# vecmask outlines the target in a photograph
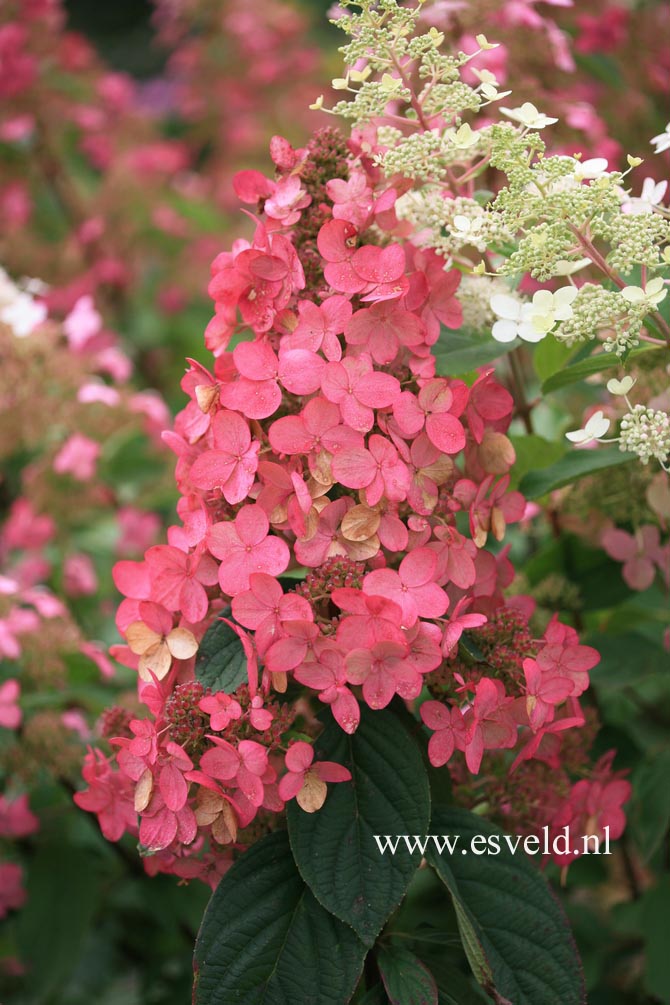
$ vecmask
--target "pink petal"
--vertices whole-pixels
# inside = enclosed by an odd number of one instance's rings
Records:
[[[246,506],[240,510],[235,519],[235,529],[240,540],[244,545],[251,546],[259,545],[265,538],[269,530],[269,522],[267,516],[261,506],[255,504]]]
[[[351,772],[343,766],[333,762],[318,762],[313,767],[313,771],[322,781],[334,783],[342,782],[351,780]]]
[[[400,385],[397,379],[391,375],[380,372],[372,372],[363,376],[356,386],[355,395],[362,404],[375,408],[382,408],[392,405],[400,394]]]
[[[272,423],[269,432],[270,443],[274,451],[279,454],[283,453],[288,454],[307,453],[312,449],[313,437],[307,430],[302,416],[284,416]]]
[[[220,522],[212,525],[208,530],[206,536],[206,542],[208,550],[217,558],[228,559],[233,550],[240,551],[240,540],[234,523],[230,522]]]
[[[353,734],[356,730],[360,721],[360,711],[358,703],[353,694],[347,689],[343,689],[338,692],[336,700],[330,705],[335,719],[346,734]]]
[[[181,771],[172,763],[168,763],[161,770],[159,776],[159,788],[165,802],[169,809],[177,811],[183,807],[186,801],[188,794],[188,786]]]
[[[427,415],[426,422],[426,431],[432,443],[446,454],[452,455],[460,452],[465,446],[466,439],[464,430],[459,420],[449,413]]]
[[[254,741],[244,740],[239,743],[238,752],[242,759],[246,769],[255,775],[262,776],[267,769],[268,763],[268,751],[263,745]]]
[[[631,589],[639,591],[648,589],[653,583],[655,578],[655,569],[651,559],[645,556],[638,556],[627,561],[623,567],[622,574],[625,581]]]
[[[322,376],[327,363],[315,353],[308,350],[296,349],[283,353],[280,362],[280,370],[282,383],[290,393],[301,395],[305,395],[313,393],[320,389]]]
[[[446,764],[452,756],[455,747],[453,731],[444,729],[436,732],[430,737],[428,744],[428,755],[431,764],[436,767],[440,767]]]
[[[311,766],[314,756],[314,751],[312,745],[303,741],[294,742],[289,748],[285,756],[285,763],[288,770],[292,772],[304,772]]]
[[[180,604],[181,610],[185,618],[194,625],[206,617],[209,605],[207,594],[204,588],[200,583],[193,579],[187,579],[183,583],[180,593]]]
[[[609,556],[618,561],[626,561],[634,557],[637,551],[637,544],[634,537],[621,529],[615,528],[611,528],[602,533],[601,542],[603,548]]]
[[[280,575],[288,567],[290,560],[290,551],[286,542],[276,536],[269,536],[255,549],[253,563],[255,567],[252,571],[265,572],[274,576]]]
[[[139,836],[140,843],[151,850],[158,851],[168,847],[176,837],[177,831],[177,819],[174,813],[165,807],[153,816],[143,816],[140,821]]]
[[[225,746],[217,746],[206,751],[200,759],[200,769],[209,776],[215,779],[227,781],[236,776],[240,763],[240,759],[233,746],[225,742]]]
[[[403,559],[400,566],[400,577],[403,583],[411,587],[424,585],[432,579],[437,565],[437,557],[434,551],[425,547],[414,550]]]
[[[286,802],[295,797],[302,788],[304,783],[304,778],[302,774],[289,772],[280,779],[278,788],[281,799]]]
[[[344,485],[350,488],[364,488],[372,482],[377,472],[376,466],[370,453],[365,449],[341,450],[333,459],[332,464],[333,476]]]
[[[225,485],[235,468],[237,461],[231,455],[214,450],[210,450],[201,455],[194,463],[190,472],[190,479],[196,487],[206,490]]]

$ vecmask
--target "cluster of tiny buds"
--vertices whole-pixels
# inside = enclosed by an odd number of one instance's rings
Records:
[[[97,723],[96,730],[97,734],[104,738],[121,737],[132,738],[133,734],[130,728],[130,721],[135,717],[129,709],[119,705],[114,705],[105,709],[100,716]]]
[[[357,562],[345,556],[334,556],[327,559],[322,565],[308,573],[303,581],[296,586],[295,592],[316,606],[325,598],[329,598],[333,590],[345,587],[361,589],[365,572],[365,563]]]
[[[204,738],[208,730],[208,716],[199,709],[199,702],[210,692],[198,681],[191,681],[176,685],[166,702],[164,715],[169,728],[170,736],[174,742],[185,747],[196,748]]]
[[[666,470],[670,455],[670,417],[667,413],[637,403],[621,420],[619,441],[621,450],[637,454],[644,464],[648,463],[651,458],[655,458]]]
[[[453,691],[456,674],[474,685],[482,675],[503,680],[508,692],[520,691],[519,686],[523,681],[523,660],[534,653],[535,649],[532,636],[525,618],[519,611],[509,607],[503,607],[492,615],[487,623],[469,633],[465,644],[459,647],[455,659],[445,662],[431,675],[429,687],[436,696]]]

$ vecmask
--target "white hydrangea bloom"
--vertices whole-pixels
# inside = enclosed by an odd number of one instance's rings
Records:
[[[496,295],[491,298],[491,307],[501,320],[495,323],[492,332],[493,336],[497,341],[510,342],[516,337],[532,343],[541,341],[557,322],[568,320],[572,317],[572,303],[577,295],[577,289],[571,286],[566,286],[553,293],[547,290],[540,290],[535,293],[531,303],[523,304],[514,297],[507,295]]]
[[[647,282],[645,290],[637,286],[628,286],[622,289],[621,296],[628,302],[632,304],[639,304],[646,302],[654,307],[666,298],[667,292],[665,288],[663,277],[657,277]]]

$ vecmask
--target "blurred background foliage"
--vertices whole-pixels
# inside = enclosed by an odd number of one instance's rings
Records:
[[[268,170],[267,140],[278,131],[299,145],[320,119],[306,107],[338,70],[339,33],[326,22],[327,0],[302,0],[286,30],[275,0],[220,4],[215,0],[119,0],[112,3],[64,0],[65,20],[37,31],[43,70],[38,147],[3,144],[0,183],[5,224],[0,240],[0,261],[14,276],[31,275],[50,283],[50,310],[62,319],[81,295],[91,294],[134,365],[135,388],[158,390],[173,412],[184,404],[179,384],[186,355],[207,362],[202,333],[213,312],[205,290],[210,260],[249,228],[231,197],[231,176],[243,166]],[[62,570],[67,555],[86,553],[95,565],[96,591],[68,597],[68,631],[57,677],[30,680],[30,659],[39,668],[57,644],[53,633],[27,642],[21,674],[28,683],[22,702],[26,720],[20,745],[0,730],[0,769],[19,774],[41,827],[14,842],[27,868],[26,904],[0,924],[0,1001],[25,1005],[178,1005],[190,999],[192,944],[209,891],[146,875],[131,843],[109,844],[91,817],[71,809],[86,733],[67,734],[58,718],[64,710],[78,709],[92,730],[110,695],[133,691],[134,675],[119,668],[111,685],[72,640],[95,638],[104,646],[115,641],[112,564],[119,555],[117,516],[120,505],[160,516],[154,535],[173,518],[172,455],[161,451],[154,431],[121,421],[113,429],[102,425],[101,494],[86,501],[77,480],[47,477],[58,444],[46,435],[55,415],[48,404],[35,439],[11,444],[2,454],[2,520],[8,519],[17,498],[31,497],[36,513],[51,505],[59,533],[48,544],[48,587],[63,595]],[[571,867],[564,897],[582,954],[591,1005],[653,1005],[670,1002],[668,937],[670,790],[670,659],[659,638],[669,599],[658,587],[632,592],[588,532],[603,515],[620,521],[632,488],[626,468],[568,490],[561,503],[567,514],[560,537],[550,523],[537,535],[517,533],[512,543],[529,586],[572,620],[605,657],[593,675],[592,698],[603,724],[599,753],[618,748],[617,767],[629,770],[634,789],[628,830],[613,861],[585,857]],[[551,61],[544,32],[501,25],[498,3],[477,0],[444,6],[457,38],[476,28],[509,45],[509,82],[518,96],[553,114],[552,93],[567,113],[564,149],[619,159],[627,152],[647,154],[649,137],[662,130],[668,117],[670,7],[663,2],[540,5],[574,44],[575,71]],[[95,85],[105,66],[134,80],[136,89],[103,124],[79,123],[88,145],[62,111],[71,99],[96,110]],[[25,414],[34,414],[41,387],[54,387],[54,371],[36,371],[33,358],[10,379],[29,388]],[[270,27],[268,48],[240,50],[247,30],[242,22],[227,34],[225,14],[245,13]],[[451,972],[458,1004],[482,1000],[466,979],[460,952],[451,945],[439,957]],[[49,60],[70,30],[89,40],[97,58],[69,51],[69,73]],[[547,441],[539,436],[516,441],[525,471],[546,465]],[[548,400],[542,432],[555,430],[574,405],[571,388]],[[176,145],[140,170],[130,154],[164,140]],[[74,430],[90,420],[59,414],[59,428]],[[0,681],[17,675],[15,660],[5,652]],[[667,170],[667,160],[641,166],[635,178]],[[430,896],[420,889],[407,910],[426,910]],[[16,3],[0,9],[0,27],[11,22]],[[24,189],[35,202],[27,217],[19,204]],[[69,365],[53,350],[53,365],[61,374]],[[3,384],[3,421],[12,409]],[[541,385],[527,360],[532,392]],[[0,344],[0,361],[7,367],[8,346]],[[431,966],[439,966],[436,948],[430,946]]]

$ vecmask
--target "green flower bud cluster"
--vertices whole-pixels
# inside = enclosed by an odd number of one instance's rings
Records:
[[[620,213],[595,221],[592,228],[594,236],[602,238],[610,244],[611,249],[607,257],[608,265],[625,273],[630,272],[635,266],[644,265],[651,267],[658,267],[660,258],[659,245],[670,242],[670,221],[655,213],[632,215]]]
[[[592,283],[586,283],[580,288],[576,298],[572,304],[572,318],[560,323],[554,335],[558,340],[569,345],[579,342],[592,340],[605,333],[606,339],[604,348],[619,355],[638,344],[638,336],[642,326],[642,318],[647,308],[625,302],[618,292],[609,290]]]

